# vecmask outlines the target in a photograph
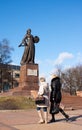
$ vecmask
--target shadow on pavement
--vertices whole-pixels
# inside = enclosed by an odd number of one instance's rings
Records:
[[[56,121],[51,123],[59,122],[63,121],[70,122],[76,121],[77,119],[82,118],[82,115],[78,115],[78,116],[69,117],[69,119],[70,120],[66,121],[65,117],[64,119],[56,119]],[[50,122],[49,121],[49,123],[50,123]]]
[[[74,116],[70,118],[71,123],[72,122],[75,121],[79,118],[82,118],[82,115],[77,115],[79,116]]]

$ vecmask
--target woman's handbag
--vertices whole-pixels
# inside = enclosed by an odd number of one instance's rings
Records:
[[[54,103],[50,111],[51,114],[58,114],[59,112],[59,105]]]
[[[44,105],[45,103],[45,97],[41,96],[38,96],[35,100],[35,104],[40,105]]]

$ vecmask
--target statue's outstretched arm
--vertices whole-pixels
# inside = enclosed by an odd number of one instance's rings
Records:
[[[26,34],[22,41],[19,45],[18,47],[25,46],[27,46],[26,39],[27,39],[27,35]]]

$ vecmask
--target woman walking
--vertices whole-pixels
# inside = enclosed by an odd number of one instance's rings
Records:
[[[51,81],[51,87],[50,100],[50,113],[52,117],[53,118],[49,121],[51,122],[55,122],[55,113],[56,115],[55,110],[55,106],[58,106],[59,112],[61,112],[66,119],[67,122],[69,118],[69,117],[63,110],[60,106],[60,103],[62,98],[61,89],[61,85],[60,78],[58,76],[54,75],[53,74]]]
[[[45,78],[43,77],[40,78],[40,83],[39,87],[38,96],[42,96],[45,97],[45,104],[37,104],[37,109],[38,115],[40,119],[38,123],[40,124],[45,123],[49,122],[48,121],[48,113],[49,99],[49,87],[48,83],[47,83]]]

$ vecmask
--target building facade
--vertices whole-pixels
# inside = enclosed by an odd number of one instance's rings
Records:
[[[20,66],[16,65],[4,64],[0,63],[0,92],[3,91],[4,92],[5,91],[9,91],[9,89],[11,89],[15,87],[18,87],[19,83],[20,71]]]

